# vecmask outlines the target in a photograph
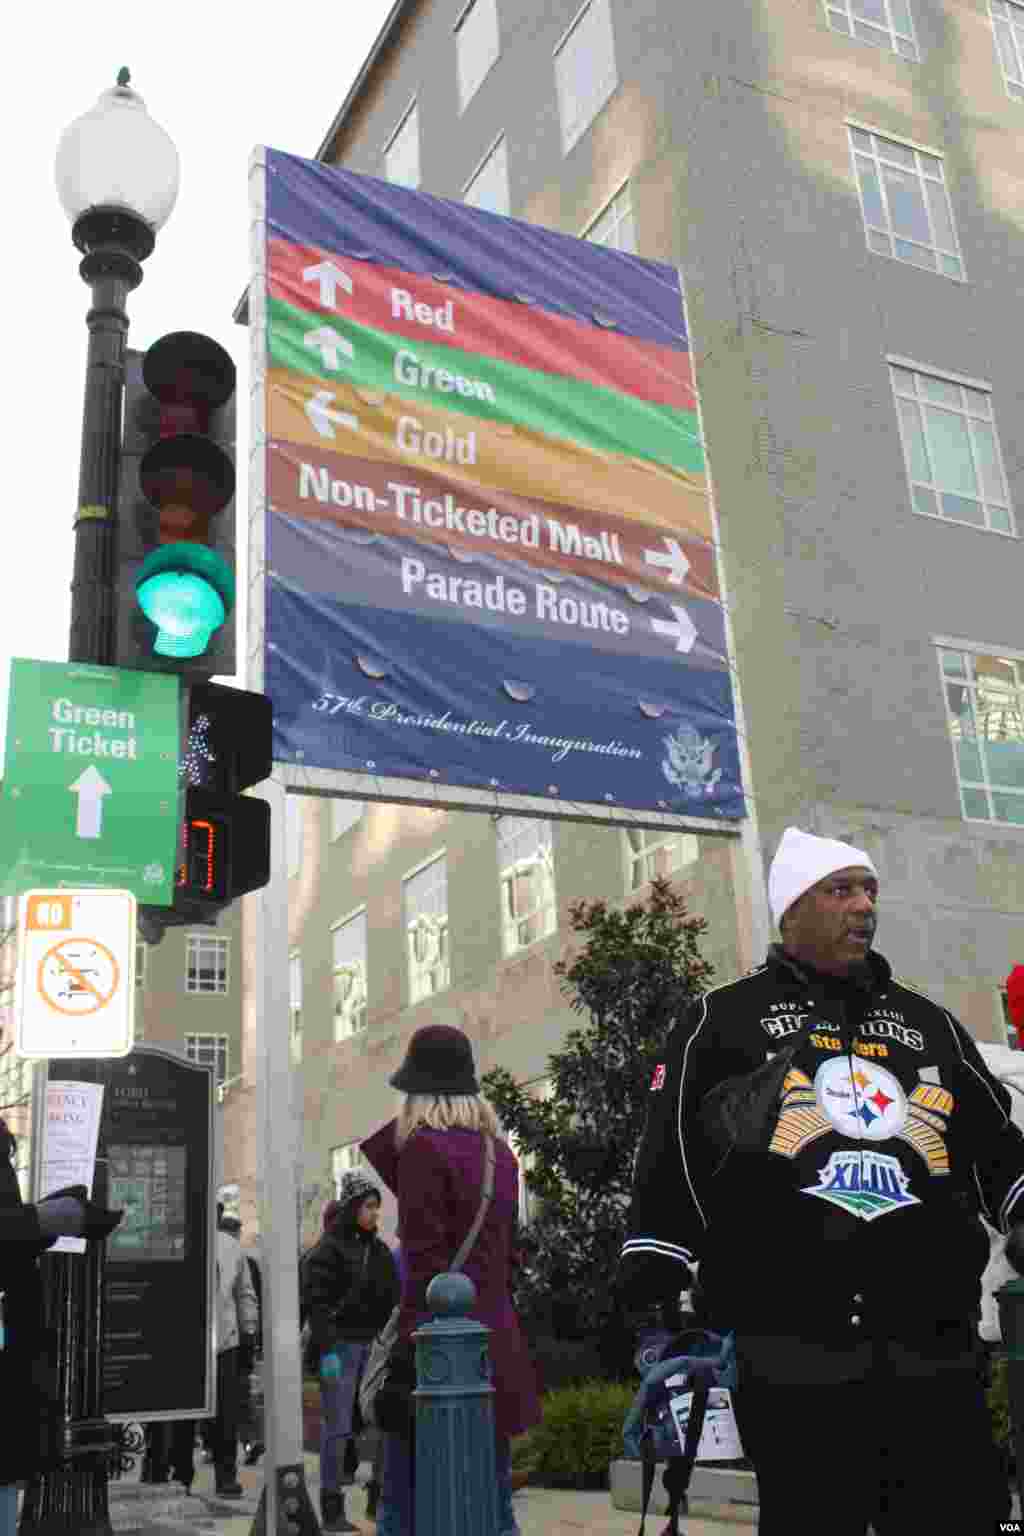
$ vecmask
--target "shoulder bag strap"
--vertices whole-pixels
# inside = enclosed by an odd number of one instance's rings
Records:
[[[493,1196],[495,1177],[495,1166],[496,1162],[494,1140],[490,1133],[485,1133],[485,1155],[481,1202],[474,1221],[451,1263],[451,1272],[459,1271],[469,1256],[480,1232]]]

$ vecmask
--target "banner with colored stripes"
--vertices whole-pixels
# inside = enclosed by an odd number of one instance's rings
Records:
[[[730,669],[692,367],[679,274],[670,267],[357,174],[267,149],[258,205],[267,230],[260,257],[265,515],[264,687],[274,702],[275,758],[280,762],[560,801],[735,820],[744,815]]]

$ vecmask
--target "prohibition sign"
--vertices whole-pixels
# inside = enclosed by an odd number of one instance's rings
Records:
[[[64,939],[50,948],[40,960],[37,975],[37,988],[44,1002],[52,1009],[62,1014],[79,1017],[97,1012],[109,1004],[116,994],[120,980],[120,968],[114,955],[107,946],[94,939]]]

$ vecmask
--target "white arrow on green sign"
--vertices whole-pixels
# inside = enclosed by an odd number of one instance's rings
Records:
[[[52,886],[99,886],[131,890],[139,902],[168,906],[173,899],[175,858],[181,818],[179,798],[179,683],[176,677],[103,667],[87,663],[56,663],[17,659],[11,665],[5,771],[0,797],[0,884],[7,893]]]

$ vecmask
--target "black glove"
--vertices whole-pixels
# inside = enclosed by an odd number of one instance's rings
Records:
[[[70,1186],[54,1192],[37,1202],[36,1211],[42,1235],[48,1239],[63,1236],[82,1237],[90,1240],[105,1239],[122,1219],[123,1211],[108,1210],[87,1200],[85,1186]]]
[[[680,1262],[656,1255],[642,1253],[628,1256],[621,1261],[615,1284],[617,1309],[625,1325],[636,1329],[649,1325],[678,1329],[681,1293],[694,1289],[695,1283],[690,1267]]]
[[[1024,1274],[1024,1222],[1015,1222],[1009,1227],[1006,1240],[1005,1253],[1006,1259],[1018,1274]]]

